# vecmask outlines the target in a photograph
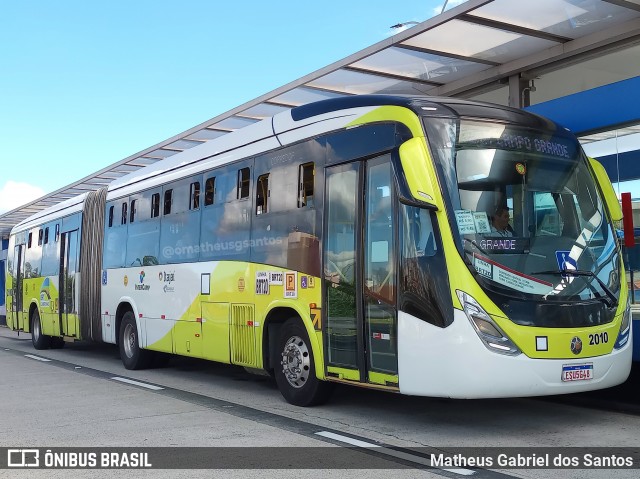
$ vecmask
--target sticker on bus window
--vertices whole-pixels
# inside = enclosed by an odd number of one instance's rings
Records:
[[[468,210],[456,210],[455,213],[456,220],[460,234],[462,235],[471,234],[475,234],[476,230],[473,213]]]
[[[527,293],[542,295],[547,294],[551,291],[553,287],[552,283],[535,278],[506,267],[483,256],[478,255],[474,255],[474,266],[478,273],[493,280],[498,283],[515,290]]]
[[[555,252],[558,267],[561,271],[570,270],[577,270],[577,260],[570,255],[571,251],[565,251],[561,250]],[[561,275],[566,279],[569,275]],[[573,279],[570,276],[570,283]]]
[[[484,260],[475,255],[474,256],[474,266],[477,272],[483,276],[488,277],[486,278],[493,279],[493,271],[491,263]]]
[[[488,216],[486,212],[473,212],[473,218],[475,226],[476,232],[482,234],[491,232],[491,227],[489,221]]]

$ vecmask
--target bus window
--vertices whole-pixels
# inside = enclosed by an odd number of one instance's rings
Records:
[[[52,276],[58,274],[59,266],[59,260],[57,248],[53,241],[49,242],[49,232],[50,226],[46,226],[44,230],[44,242],[42,251],[41,272],[42,276]]]
[[[135,221],[136,209],[136,204],[137,200],[133,200],[131,201],[130,210],[130,217],[129,222],[132,223]]]
[[[41,246],[43,241],[43,230],[41,229],[39,229],[38,234],[38,246]]]
[[[268,212],[268,205],[269,191],[268,186],[269,174],[264,174],[259,177],[257,181],[256,202],[256,214],[258,215],[263,214]]]
[[[169,189],[164,191],[164,198],[163,215],[167,215],[171,213],[172,199],[172,195],[173,189]]]
[[[215,177],[211,177],[206,180],[205,185],[205,206],[212,205],[214,203],[215,193]]]
[[[160,194],[155,192],[152,196],[151,201],[151,218],[154,218],[159,216],[159,206]]]
[[[314,201],[313,202],[314,190],[314,163],[306,163],[301,165],[299,169],[298,188],[299,188],[298,195],[298,208],[307,207],[313,207]]]
[[[378,164],[372,162],[370,166],[366,194],[367,211],[368,219],[366,233],[366,254],[365,272],[367,289],[377,298],[393,303],[395,296],[394,248],[392,186],[391,181],[391,168],[389,162],[385,161]]]
[[[55,231],[55,242],[57,242],[59,241],[60,231],[60,225],[58,224],[56,224]]]
[[[109,211],[109,215],[108,226],[111,227],[113,226],[114,210],[114,206],[110,206]]]
[[[121,223],[123,225],[127,223],[127,202],[123,202],[122,204],[122,208]]]
[[[250,177],[250,168],[246,167],[239,170],[238,171],[237,197],[237,199],[247,198],[249,197]]]
[[[560,236],[563,228],[562,218],[558,210],[555,202],[551,193],[547,192],[534,192],[534,199],[533,203],[534,209],[533,221],[534,223],[536,236]]]
[[[201,182],[197,181],[190,184],[190,199],[189,210],[195,210],[199,209],[200,195],[200,183]]]

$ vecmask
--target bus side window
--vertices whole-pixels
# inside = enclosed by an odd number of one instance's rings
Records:
[[[298,208],[307,207],[314,207],[314,177],[315,171],[313,162],[300,165],[299,169],[298,184]]]
[[[190,201],[189,210],[195,210],[199,209],[200,199],[200,183],[201,182],[197,181],[190,184]]]
[[[129,222],[132,223],[135,221],[136,210],[137,210],[136,204],[137,200],[133,200],[131,201],[130,210],[130,217]]]
[[[259,177],[257,181],[256,202],[256,214],[258,215],[263,214],[268,212],[268,200],[270,192],[268,186],[269,174],[264,174]]]
[[[250,176],[250,168],[246,167],[239,170],[238,171],[237,195],[237,199],[249,198]]]
[[[406,206],[404,209],[404,231],[403,235],[406,239],[403,246],[404,250],[402,255],[406,258],[414,258],[424,256],[434,256],[437,252],[437,247],[435,241],[434,233],[429,211],[415,207],[410,207]]]
[[[171,213],[172,201],[172,195],[173,189],[169,189],[164,191],[164,198],[163,215],[167,215]]]
[[[122,203],[122,209],[121,224],[123,225],[127,223],[127,203],[126,201]]]
[[[114,207],[112,204],[109,209],[109,219],[108,226],[111,227],[113,226],[114,211]]]
[[[160,194],[155,192],[152,196],[151,201],[151,218],[154,218],[159,216],[159,206]]]
[[[215,196],[215,177],[211,177],[206,179],[205,186],[205,206],[208,206],[214,204]]]

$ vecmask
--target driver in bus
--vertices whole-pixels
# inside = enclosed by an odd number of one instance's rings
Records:
[[[510,237],[514,236],[512,227],[511,227],[509,222],[510,218],[509,208],[506,206],[498,206],[491,220],[491,234],[493,234],[506,237]]]

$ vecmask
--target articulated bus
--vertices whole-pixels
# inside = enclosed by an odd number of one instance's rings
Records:
[[[621,254],[612,223],[623,215],[603,166],[585,156],[574,136],[551,121],[516,109],[449,98],[372,95],[328,100],[299,107],[185,151],[116,180],[107,187],[46,209],[17,225],[11,232],[8,262],[7,310],[10,329],[31,332],[34,348],[62,347],[64,341],[89,340],[117,344],[125,367],[138,370],[174,354],[228,363],[273,374],[284,399],[299,406],[323,403],[336,382],[415,395],[458,398],[512,397],[568,393],[608,387],[624,382],[630,372],[632,346],[629,302]],[[495,226],[499,214],[509,228]]]

